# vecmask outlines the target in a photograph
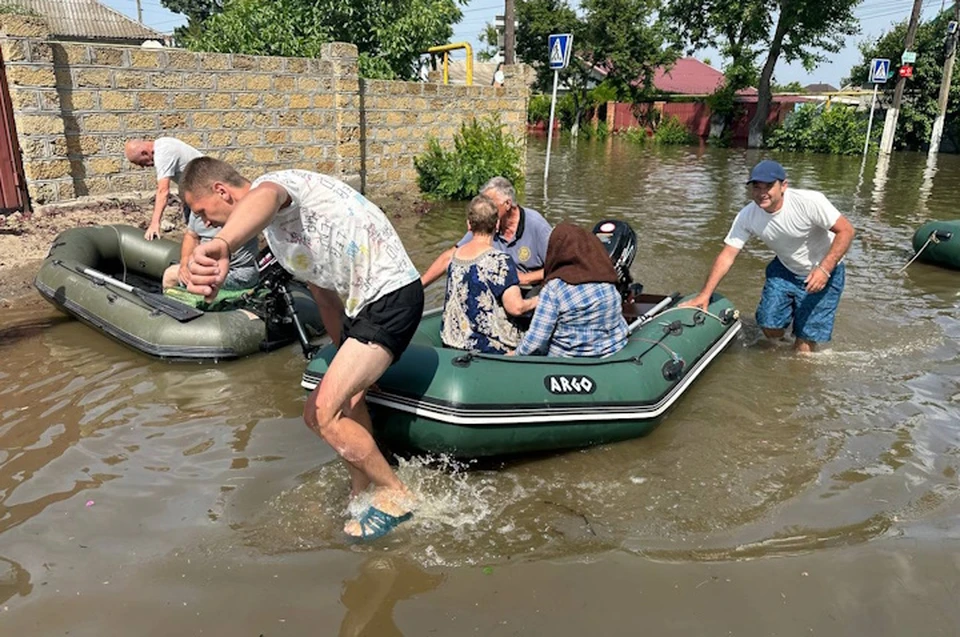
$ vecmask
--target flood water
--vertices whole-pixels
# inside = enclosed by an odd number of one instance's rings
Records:
[[[720,287],[744,315],[744,333],[702,376],[650,436],[613,445],[478,468],[438,459],[402,461],[399,472],[424,503],[412,522],[377,544],[350,545],[342,537],[347,477],[332,451],[302,425],[300,377],[305,365],[297,347],[216,366],[154,362],[39,304],[5,310],[0,321],[0,626],[3,635],[281,635],[640,634],[958,634],[960,410],[960,274],[908,261],[912,233],[925,220],[955,218],[960,192],[960,156],[940,156],[936,172],[926,169],[923,155],[897,154],[886,166],[853,158],[718,149],[637,147],[619,140],[555,144],[548,193],[543,188],[544,141],[531,139],[525,201],[555,222],[568,219],[588,226],[609,216],[633,223],[641,244],[632,274],[652,292],[696,292],[747,194],[743,179],[760,157],[774,157],[786,165],[792,186],[822,190],[859,230],[847,259],[847,283],[831,347],[809,357],[764,342],[752,318],[769,254],[761,244],[750,244]],[[395,221],[409,251],[421,269],[463,233],[462,203]],[[439,303],[443,289],[433,287],[427,302]]]

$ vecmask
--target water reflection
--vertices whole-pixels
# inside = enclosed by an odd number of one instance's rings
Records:
[[[339,633],[340,637],[387,637],[404,635],[395,623],[394,610],[398,603],[437,588],[444,581],[444,575],[437,573],[431,573],[419,567],[412,560],[385,554],[373,555],[363,562],[356,576],[344,582],[340,600],[346,611]]]
[[[33,589],[30,574],[18,563],[12,560],[0,556],[0,605],[6,602],[16,595],[26,597]]]

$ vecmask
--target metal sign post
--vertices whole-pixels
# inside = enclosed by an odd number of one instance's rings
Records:
[[[888,76],[890,63],[890,59],[873,59],[871,63],[870,80],[874,85],[867,131],[863,153],[865,159],[867,154],[869,145],[876,100],[878,88],[879,84],[886,83]]]
[[[554,77],[550,113],[548,125],[548,135],[544,174],[544,193],[546,197],[554,122],[559,71],[567,66],[571,55],[573,34],[550,34],[548,38],[549,66],[554,72]]]

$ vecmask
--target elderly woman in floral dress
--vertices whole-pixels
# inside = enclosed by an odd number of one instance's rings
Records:
[[[467,223],[473,237],[456,250],[448,267],[445,300],[442,321],[441,338],[445,346],[484,353],[505,354],[517,347],[522,334],[511,318],[520,316],[535,309],[538,298],[524,299],[520,291],[517,267],[509,255],[493,248],[494,236],[497,230],[498,212],[493,201],[482,195],[474,198],[467,207]]]

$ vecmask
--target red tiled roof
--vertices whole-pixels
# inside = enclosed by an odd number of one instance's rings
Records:
[[[722,72],[707,64],[691,57],[677,59],[670,68],[658,67],[655,72],[654,87],[660,92],[670,94],[705,95],[713,93],[724,83],[725,77]],[[738,96],[756,94],[756,89],[750,87],[736,92]],[[607,69],[602,65],[596,65],[593,70],[602,77],[607,75]],[[637,86],[643,82],[639,78],[632,83]]]
[[[692,57],[679,58],[669,70],[660,67],[655,71],[654,84],[655,88],[665,93],[678,94],[711,94],[724,83],[724,76],[722,72]]]

